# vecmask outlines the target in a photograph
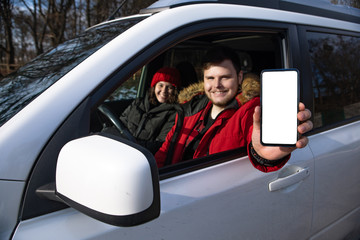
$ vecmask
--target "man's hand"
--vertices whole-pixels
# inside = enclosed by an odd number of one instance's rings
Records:
[[[304,104],[300,102],[299,105],[299,111],[297,115],[298,119],[301,124],[299,125],[297,129],[299,133],[300,138],[296,143],[296,147],[275,147],[263,146],[260,142],[260,122],[261,110],[260,106],[256,106],[253,118],[253,127],[252,140],[252,144],[256,152],[262,157],[268,160],[277,160],[282,158],[289,154],[293,151],[298,148],[304,148],[308,143],[308,138],[301,135],[309,131],[313,128],[313,123],[309,119],[311,118],[311,114],[310,110],[306,109]]]

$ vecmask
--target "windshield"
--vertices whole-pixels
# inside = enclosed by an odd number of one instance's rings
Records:
[[[89,29],[79,36],[62,44],[51,50],[39,56],[35,59],[22,67],[19,70],[0,81],[0,126],[22,109],[37,96],[58,80],[68,72],[104,45],[117,36],[145,18],[133,18],[100,25],[96,27]]]

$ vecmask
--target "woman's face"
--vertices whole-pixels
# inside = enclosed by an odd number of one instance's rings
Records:
[[[169,97],[173,95],[175,91],[175,87],[170,83],[162,81],[159,81],[155,86],[155,94],[158,101],[158,102],[163,103],[165,103],[168,99]]]

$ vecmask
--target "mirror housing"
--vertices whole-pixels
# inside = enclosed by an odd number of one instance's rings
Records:
[[[141,224],[154,219],[158,217],[160,213],[160,196],[158,171],[154,157],[148,150],[127,140],[103,135],[94,135],[70,141],[62,148],[59,154],[56,170],[56,195],[70,206],[87,215],[106,223],[118,226],[132,226]]]

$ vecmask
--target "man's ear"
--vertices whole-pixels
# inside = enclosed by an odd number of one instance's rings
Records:
[[[238,74],[238,80],[239,86],[241,86],[243,79],[243,72],[241,69],[240,72]]]

